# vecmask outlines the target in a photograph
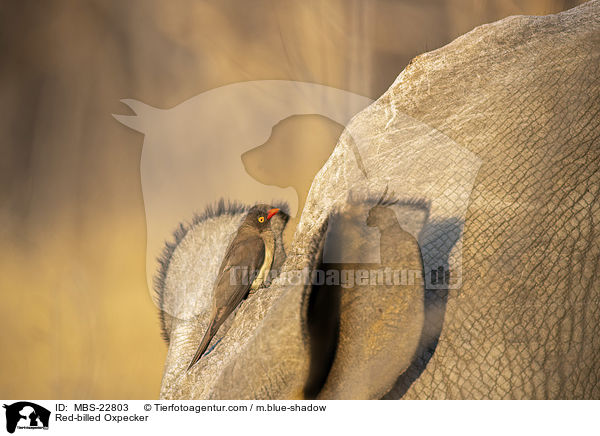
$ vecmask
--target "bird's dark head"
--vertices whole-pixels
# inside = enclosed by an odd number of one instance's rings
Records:
[[[256,227],[261,233],[266,230],[271,229],[272,219],[282,220],[286,223],[289,218],[287,214],[278,208],[273,207],[262,204],[260,204],[251,208],[246,218],[246,224]]]

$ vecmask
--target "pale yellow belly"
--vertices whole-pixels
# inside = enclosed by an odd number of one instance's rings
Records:
[[[273,258],[274,250],[271,244],[265,244],[265,258],[263,263],[256,278],[251,284],[250,291],[254,291],[258,289],[265,281],[271,269]]]

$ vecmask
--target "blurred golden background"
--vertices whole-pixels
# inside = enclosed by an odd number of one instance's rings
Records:
[[[0,4],[0,239],[2,246],[0,261],[0,328],[0,397],[8,399],[137,399],[158,397],[166,346],[160,338],[158,316],[145,282],[145,219],[139,168],[143,136],[116,122],[110,114],[128,112],[118,100],[130,97],[166,109],[209,89],[245,80],[282,79],[322,83],[376,99],[391,83],[413,56],[442,46],[476,26],[516,14],[548,14],[571,8],[582,1],[545,0],[517,1],[442,0],[252,1],[53,0],[45,2],[10,0]],[[302,198],[306,196],[312,177],[332,149],[342,127],[324,119],[308,117],[275,132],[264,148],[277,150],[276,141],[294,142],[302,167],[287,175]],[[260,180],[268,167],[258,154],[243,157],[248,173]]]

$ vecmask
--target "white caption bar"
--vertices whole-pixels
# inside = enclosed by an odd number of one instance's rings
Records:
[[[55,434],[63,435],[196,434],[211,434],[219,436],[223,434],[258,435],[305,435],[307,431],[336,434],[375,434],[379,432],[414,435],[427,434],[493,435],[520,434],[587,434],[589,430],[597,431],[595,417],[599,405],[597,401],[482,401],[371,401],[132,401],[89,401],[3,400],[4,409],[0,420],[3,434],[46,436]]]

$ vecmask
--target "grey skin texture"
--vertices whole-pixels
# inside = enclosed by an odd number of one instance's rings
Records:
[[[600,256],[600,1],[591,1],[572,10],[544,17],[517,16],[481,26],[442,48],[416,57],[381,98],[354,118],[344,132],[330,158],[316,176],[280,276],[241,306],[220,345],[186,374],[185,366],[202,332],[184,316],[173,318],[161,398],[358,398],[419,399],[600,398],[600,287],[598,283]],[[238,216],[224,214],[197,227],[196,241],[181,240],[165,273],[164,301],[186,301],[184,305],[166,304],[184,313],[193,307],[202,324],[208,315],[203,305],[205,283],[212,283]],[[422,265],[425,283],[392,289],[392,295],[376,298],[382,287],[374,284],[355,301],[335,286],[330,300],[321,289],[287,277],[294,272],[339,262],[345,265],[373,263],[373,259],[354,259],[352,254],[369,253],[379,244],[379,264]],[[393,217],[382,210],[366,224],[369,214],[386,192],[391,199],[378,206],[394,211],[399,226],[373,223]],[[212,258],[201,277],[192,267],[210,245]],[[385,329],[372,320],[380,310],[394,315],[385,319]],[[401,251],[387,255],[388,240],[397,240]],[[349,259],[327,259],[340,252]],[[432,274],[441,268],[445,280]],[[381,349],[390,361],[381,362]],[[368,318],[356,315],[370,310]],[[417,247],[405,233],[415,238]]]

